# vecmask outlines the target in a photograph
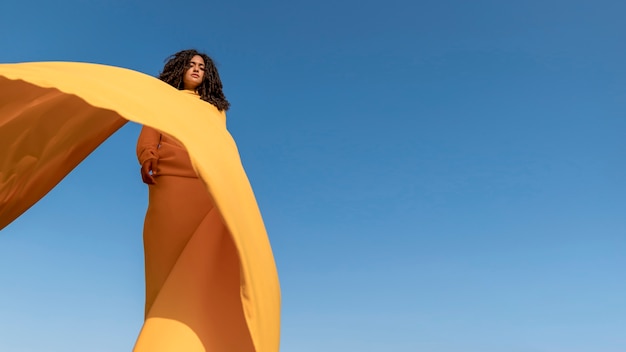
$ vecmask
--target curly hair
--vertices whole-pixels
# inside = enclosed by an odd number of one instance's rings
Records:
[[[205,63],[205,72],[203,82],[196,88],[196,92],[199,94],[201,99],[210,103],[215,106],[221,111],[229,110],[230,104],[226,99],[222,89],[223,87],[216,67],[213,61],[207,54],[199,52],[194,49],[179,51],[167,58],[164,68],[157,78],[180,90],[184,89],[183,77],[188,68],[192,58],[196,55],[201,56]]]

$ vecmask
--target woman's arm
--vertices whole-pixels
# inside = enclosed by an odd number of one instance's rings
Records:
[[[154,178],[157,169],[158,153],[158,149],[161,138],[161,133],[155,129],[147,126],[143,126],[138,139],[137,144],[136,151],[139,163],[141,164],[141,173],[143,182],[147,184],[155,184],[156,182]]]
[[[138,139],[137,144],[136,150],[139,163],[142,164],[149,159],[158,159],[158,155],[157,150],[160,143],[161,133],[157,130],[153,128],[147,126],[143,126]]]

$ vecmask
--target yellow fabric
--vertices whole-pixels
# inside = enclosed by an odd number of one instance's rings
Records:
[[[235,143],[225,127],[225,116],[213,106],[175,89],[153,77],[126,69],[85,63],[45,62],[0,65],[0,229],[7,225],[40,199],[92,151],[128,120],[153,127],[179,140],[186,148],[196,172],[209,192],[234,248],[238,261],[210,265],[226,265],[229,272],[240,272],[239,292],[243,314],[255,352],[274,352],[279,350],[280,290],[273,255],[256,201],[241,163]],[[151,334],[141,334],[135,350],[159,352],[204,350],[192,330],[187,329],[184,322],[170,317],[156,317],[146,320],[143,331],[150,325]],[[181,253],[180,261],[190,260]],[[159,343],[166,338],[172,343]],[[140,342],[145,343],[145,349],[140,349]],[[176,302],[171,302],[170,307],[176,307]],[[187,268],[195,267],[192,262]]]

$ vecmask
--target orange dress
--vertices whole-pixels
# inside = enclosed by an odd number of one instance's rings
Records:
[[[240,161],[236,145],[225,127],[225,116],[212,105],[175,89],[153,77],[126,69],[94,64],[59,62],[0,64],[0,229],[6,226],[40,199],[99,145],[129,120],[147,126],[138,143],[140,160],[146,157],[158,157],[157,184],[150,187],[150,200],[145,222],[146,290],[146,319],[135,346],[134,352],[195,352],[232,351],[277,352],[279,348],[280,318],[280,290],[273,255],[253,193]],[[164,136],[159,143],[154,144],[154,135]]]
[[[146,322],[134,351],[154,351],[156,347],[163,348],[163,344],[172,344],[171,351],[175,351],[179,342],[175,335],[183,333],[189,336],[188,341],[196,341],[187,346],[185,351],[254,351],[244,317],[239,295],[240,271],[231,269],[240,267],[236,250],[208,192],[194,170],[186,149],[176,138],[150,127],[144,126],[137,141],[137,154],[140,165],[150,159],[157,159],[156,184],[149,186],[149,205],[146,215],[143,233],[145,256],[146,290]]]

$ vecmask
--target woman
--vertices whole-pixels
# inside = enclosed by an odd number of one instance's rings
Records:
[[[135,351],[165,352],[174,351],[252,351],[251,338],[257,352],[278,352],[280,339],[280,287],[270,243],[252,190],[240,160],[236,145],[225,127],[225,104],[218,77],[209,58],[194,52],[183,52],[172,62],[174,69],[163,69],[165,77],[169,71],[175,88],[143,73],[111,66],[72,62],[48,62],[0,64],[0,175],[0,229],[5,227],[43,197],[97,147],[128,121],[156,127],[165,134],[146,128],[142,138],[141,157],[151,161],[147,167],[154,184],[150,185],[150,203],[146,221],[147,305],[146,320],[136,344]],[[205,72],[195,67],[185,80],[195,55],[200,55],[206,67]],[[192,91],[183,90],[193,86],[192,80],[202,76],[202,83]],[[172,157],[186,151],[193,163],[193,170],[186,157]],[[194,168],[205,187],[199,187]]]
[[[135,351],[170,350],[163,347],[170,344],[173,351],[254,351],[244,317],[239,294],[240,276],[236,249],[206,188],[196,174],[184,146],[175,138],[145,125],[140,134],[137,145],[137,154],[141,168],[142,181],[149,185],[149,203],[144,226],[145,271],[146,277],[146,301],[145,310],[146,322],[135,347]],[[170,57],[159,77],[163,81],[189,95],[205,101],[218,109],[224,118],[229,105],[222,91],[222,84],[216,68],[210,57],[194,50],[184,50]],[[185,116],[172,116],[183,120]]]

